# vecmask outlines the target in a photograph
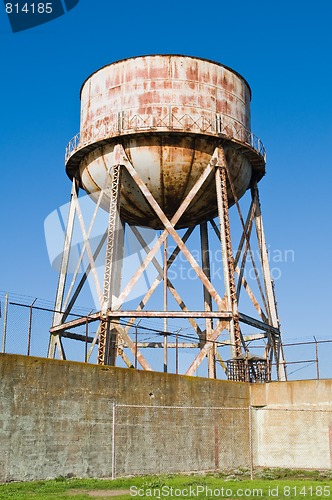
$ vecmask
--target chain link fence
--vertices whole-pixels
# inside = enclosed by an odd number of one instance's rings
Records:
[[[1,343],[0,347],[2,353],[28,355],[40,357],[47,357],[48,348],[50,336],[49,332],[55,311],[51,302],[43,299],[0,292],[0,326]],[[84,341],[75,343],[72,341],[68,349],[69,355],[69,359],[77,361],[84,361],[85,353],[85,348]],[[68,315],[68,321],[86,316],[92,311],[76,308]],[[85,339],[87,333],[84,326],[84,331],[81,340]],[[64,338],[62,342],[66,343],[69,339]]]
[[[224,408],[143,406],[115,405],[114,414],[115,421],[114,430],[114,462],[113,473],[114,477],[132,474],[153,474],[231,469],[239,467],[250,468],[250,441],[248,433],[243,434],[243,427],[249,427],[249,414],[247,408]]]
[[[49,332],[52,322],[54,311],[52,302],[41,299],[0,292],[0,352],[5,353],[47,357],[49,338]],[[289,342],[284,342],[283,346],[287,369],[288,380],[298,380],[332,378],[332,365],[330,361],[332,354],[332,340],[318,335],[304,340]],[[97,363],[97,349],[92,350],[91,346],[97,330],[98,322],[88,323],[87,323],[73,331],[70,339],[64,331],[62,339],[65,350],[68,359],[75,361]],[[68,316],[67,321],[87,316],[93,312],[86,309],[75,308]],[[159,340],[162,333],[156,329],[155,333],[151,332],[150,336],[153,341],[153,334]],[[255,350],[264,353],[265,345],[256,345]],[[177,337],[174,333],[174,343]],[[144,328],[141,324],[140,328]]]
[[[253,445],[252,468],[271,468],[275,467],[289,469],[315,469],[330,470],[332,466],[332,403],[328,399],[319,403],[313,403],[311,395],[307,394],[306,398],[307,402],[301,405],[284,404],[277,407],[268,406],[259,408],[252,408],[252,419],[251,438]]]
[[[36,479],[34,467],[30,461],[36,456],[42,472],[38,471],[37,477],[53,477],[55,473],[65,477],[85,477],[116,478],[132,476],[185,473],[190,474],[210,473],[220,475],[229,480],[235,480],[240,477],[251,479],[277,479],[284,470],[318,470],[321,478],[332,479],[332,404],[328,409],[313,405],[305,407],[252,407],[203,407],[143,405],[131,405],[115,403],[108,401],[108,412],[87,417],[82,421],[70,418],[64,428],[64,416],[54,414],[51,421],[40,413],[35,423],[34,432],[38,432],[38,455],[31,454],[31,431],[22,426],[18,434],[7,434],[2,443],[3,454],[0,458],[0,480],[6,482],[20,479],[23,467],[25,480]],[[49,433],[39,432],[49,426]],[[51,428],[58,423],[59,427],[53,432]],[[20,455],[20,469],[16,462]]]
[[[299,408],[243,407],[192,407],[148,406],[113,404],[111,442],[105,443],[105,451],[109,458],[105,463],[109,468],[103,472],[113,478],[134,475],[209,472],[227,471],[230,479],[242,474],[252,478],[259,477],[273,480],[273,472],[269,469],[315,469],[327,471],[331,469],[332,451],[332,409],[315,407]]]

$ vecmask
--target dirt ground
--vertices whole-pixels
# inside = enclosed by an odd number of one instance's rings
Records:
[[[119,496],[129,495],[130,494],[130,490],[68,490],[68,495],[74,496],[80,494],[84,494],[89,496],[93,498],[109,498]]]

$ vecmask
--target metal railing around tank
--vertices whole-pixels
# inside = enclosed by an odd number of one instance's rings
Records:
[[[85,128],[71,139],[68,144],[66,150],[65,159],[66,163],[72,155],[80,149],[94,142],[108,138],[134,133],[148,131],[168,131],[191,132],[224,137],[247,145],[255,151],[266,161],[266,152],[263,144],[261,140],[239,122],[233,118],[224,114],[212,113],[211,117],[203,116],[198,113],[193,115],[185,114],[180,116],[173,112],[172,107],[164,115],[156,114],[148,114],[144,115],[134,114],[122,111],[112,115],[106,115],[93,122],[89,127]]]

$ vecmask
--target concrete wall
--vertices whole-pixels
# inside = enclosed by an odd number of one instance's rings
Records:
[[[97,477],[111,477],[113,467],[116,476],[152,472],[172,472],[214,469],[249,465],[249,435],[243,430],[248,428],[249,388],[247,384],[117,368],[13,355],[0,354],[0,481],[43,479],[60,476]],[[114,401],[116,405],[114,427],[113,422]],[[235,410],[219,409],[237,407],[244,409]],[[111,436],[115,436],[114,447]]]
[[[332,464],[332,380],[285,382],[255,385],[117,368],[13,355],[0,354],[0,481],[43,479],[61,476],[94,477],[116,477],[133,474],[198,471],[250,467],[250,437],[252,437],[254,466],[330,469]],[[252,417],[250,436],[249,409],[250,404]]]
[[[332,465],[332,380],[310,380],[308,381],[298,381],[274,383],[251,386],[251,404],[253,408],[253,447],[254,465],[268,467],[278,467],[330,469]]]

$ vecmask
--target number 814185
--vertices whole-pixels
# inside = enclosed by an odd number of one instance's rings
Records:
[[[18,3],[12,4],[14,3],[6,3],[6,14],[17,14],[21,13],[32,14],[50,14],[53,10],[52,6],[52,2],[44,3],[26,3],[20,6]]]

